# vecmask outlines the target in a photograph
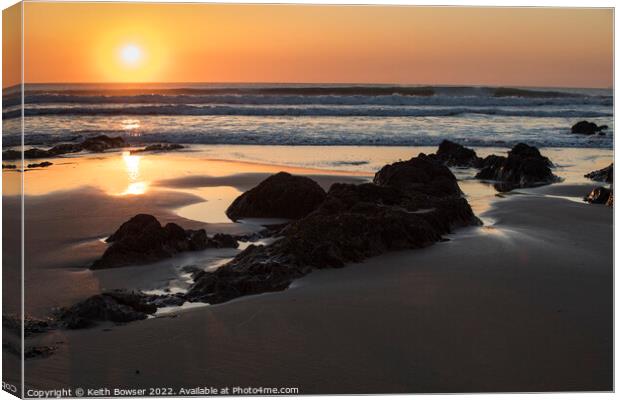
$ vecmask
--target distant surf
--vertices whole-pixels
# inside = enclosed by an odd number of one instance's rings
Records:
[[[541,146],[556,147],[596,147],[611,148],[613,144],[613,128],[603,137],[584,137],[570,134],[570,126],[582,118],[613,127],[613,98],[611,89],[579,89],[446,86],[238,84],[143,84],[137,85],[37,84],[25,86],[24,105],[26,143],[52,143],[73,135],[88,136],[103,132],[116,132],[135,142],[179,142],[213,144],[374,145],[436,145],[444,138],[459,139],[472,146],[509,146],[519,141]],[[21,107],[19,91],[6,90],[4,97],[3,122],[5,144],[19,143]]]

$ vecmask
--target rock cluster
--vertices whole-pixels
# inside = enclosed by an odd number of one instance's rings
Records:
[[[317,208],[324,200],[326,195],[324,190],[310,178],[292,175],[285,172],[280,172],[262,181],[259,185],[237,197],[226,211],[226,215],[233,221],[245,218],[278,218],[297,219],[305,216]]]
[[[195,251],[210,248],[236,248],[238,244],[237,240],[230,235],[218,234],[212,237],[208,237],[204,229],[194,230],[186,230],[174,223],[169,223],[164,226],[152,215],[144,214],[139,214],[122,224],[114,234],[107,238],[106,242],[111,244],[100,258],[93,263],[91,269],[113,268],[131,265],[145,264],[154,262],[171,257],[175,254],[186,251]]]
[[[343,267],[345,263],[354,262],[392,250],[418,248],[430,245],[440,240],[455,227],[479,223],[466,200],[462,197],[456,179],[447,167],[428,156],[422,154],[409,160],[385,166],[375,175],[374,183],[357,184],[333,184],[323,202],[313,211],[304,217],[291,223],[279,232],[281,239],[268,246],[250,246],[227,264],[212,272],[198,272],[195,282],[186,295],[187,300],[220,303],[244,295],[283,290],[295,279],[308,273],[314,269]]]
[[[55,146],[48,150],[34,148],[25,150],[23,154],[25,159],[38,159],[55,157],[60,155],[85,151],[98,153],[110,149],[126,147],[128,145],[122,137],[109,137],[105,135],[102,135],[87,139],[78,144],[60,144]],[[22,158],[22,152],[15,150],[4,150],[2,156],[3,160],[17,160]]]
[[[510,150],[507,157],[492,155],[484,159],[481,164],[481,170],[476,176],[477,179],[497,181],[501,184],[496,186],[499,190],[506,191],[522,187],[534,187],[559,181],[559,178],[553,174],[551,170],[552,164],[548,158],[541,155],[538,148],[521,143],[519,143]]]

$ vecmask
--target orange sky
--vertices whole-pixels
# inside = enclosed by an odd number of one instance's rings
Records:
[[[582,87],[611,87],[613,74],[612,9],[452,8],[361,6],[242,5],[79,3],[34,3],[25,3],[25,82],[281,82],[467,84]],[[131,66],[119,56],[127,44],[139,49],[140,59]]]

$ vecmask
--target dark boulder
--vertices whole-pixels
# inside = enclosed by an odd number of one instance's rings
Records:
[[[18,167],[14,164],[2,164],[2,169],[15,169]]]
[[[433,157],[426,156],[425,154],[422,154],[407,161],[402,161],[387,165],[382,168],[375,175],[373,182],[378,185],[392,187],[399,189],[404,192],[418,192],[434,196],[460,196],[461,192],[456,180],[449,168],[435,161]]]
[[[613,183],[613,173],[614,165],[612,162],[610,165],[602,169],[593,171],[583,176],[592,180],[600,182]]]
[[[310,178],[292,175],[285,172],[280,172],[267,178],[257,186],[237,197],[226,211],[226,215],[233,221],[245,218],[280,218],[297,219],[305,216],[317,208],[325,198],[325,191],[314,181]]]
[[[596,187],[584,198],[584,202],[585,201],[592,204],[604,204],[613,205],[613,195],[611,190],[604,187]]]
[[[556,182],[560,179],[552,173],[550,168],[552,164],[549,159],[541,155],[537,148],[522,143],[515,145],[512,150],[508,152],[508,157],[498,156],[490,156],[484,159],[481,164],[482,168],[476,176],[477,179],[498,181],[501,184],[497,187],[499,190],[506,191],[522,187],[533,187]]]
[[[596,134],[598,131],[599,133],[608,128],[607,125],[598,126],[595,123],[583,120],[585,121],[580,121],[575,124],[571,127],[571,133],[578,134],[591,135]]]
[[[472,167],[477,168],[483,160],[476,155],[475,151],[454,142],[447,140],[443,140],[439,146],[436,155],[439,160],[448,166],[463,167]]]
[[[156,312],[157,307],[147,302],[149,297],[139,292],[121,291],[112,291],[92,296],[68,308],[64,308],[57,311],[57,318],[61,327],[69,329],[80,329],[89,327],[95,325],[97,322],[108,321],[119,323],[124,323],[132,321],[146,319],[148,315]]]
[[[106,243],[111,243],[102,256],[92,264],[91,269],[113,268],[131,265],[147,264],[171,257],[179,252],[203,250],[207,248],[231,247],[236,248],[238,244],[236,240],[228,235],[215,235],[214,238],[209,238],[204,230],[185,230],[177,224],[169,223],[163,227],[154,216],[146,214],[139,214],[122,224],[115,233],[106,239]]]
[[[277,233],[283,238],[267,246],[250,246],[231,261],[213,272],[199,271],[194,275],[195,281],[185,297],[190,301],[201,301],[213,304],[227,301],[240,296],[287,289],[292,281],[316,269],[343,267],[346,263],[355,262],[393,250],[421,248],[442,240],[442,236],[457,227],[479,223],[466,200],[462,198],[455,178],[445,166],[428,160],[422,155],[407,162],[392,166],[375,180],[383,184],[367,183],[358,185],[335,183],[328,192],[325,201],[314,211],[305,217],[290,223]],[[405,176],[411,177],[412,182],[407,182]]]

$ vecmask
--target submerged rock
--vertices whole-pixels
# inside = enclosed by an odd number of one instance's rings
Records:
[[[583,176],[592,180],[600,182],[613,183],[613,175],[614,163],[611,163],[610,165],[602,169],[593,171]]]
[[[583,200],[587,202],[593,204],[602,204],[613,205],[613,194],[611,190],[601,186],[593,189]]]
[[[68,308],[64,308],[57,311],[57,318],[61,327],[69,329],[80,329],[90,327],[99,322],[108,321],[119,323],[124,323],[132,321],[146,319],[148,315],[156,312],[157,307],[148,303],[149,297],[139,292],[127,291],[112,291],[92,296]]]
[[[602,131],[608,129],[608,126],[606,125],[599,126],[595,123],[583,120],[578,122],[571,127],[571,133],[577,134],[592,135],[597,133],[605,135]]]
[[[476,176],[477,179],[498,181],[501,185],[497,186],[499,190],[506,191],[521,187],[530,187],[543,185],[559,181],[559,178],[552,173],[550,168],[552,164],[550,160],[540,154],[539,150],[535,147],[520,143],[508,152],[508,157],[498,156],[493,155],[484,159],[481,164],[482,168]]]
[[[122,224],[114,234],[107,238],[106,242],[111,244],[100,258],[93,263],[91,269],[113,268],[118,267],[151,263],[170,257],[181,252],[203,250],[208,248],[237,247],[238,243],[236,239],[230,235],[218,234],[212,238],[208,237],[204,229],[196,230],[185,230],[177,224],[172,223],[162,226],[154,216],[146,214],[139,214]]]
[[[466,200],[460,196],[461,192],[454,176],[447,167],[421,155],[408,161],[385,166],[375,177],[375,182],[357,185],[336,183],[330,188],[324,201],[318,208],[306,216],[289,224],[278,233],[282,238],[267,246],[250,246],[225,265],[212,272],[201,271],[196,273],[195,282],[186,295],[187,300],[207,302],[212,304],[224,302],[243,295],[282,290],[288,287],[293,280],[306,274],[315,269],[336,268],[393,250],[421,248],[441,240],[443,234],[449,233],[455,227],[479,223]]]
[[[482,159],[476,155],[475,151],[454,142],[447,140],[443,140],[440,145],[436,153],[436,156],[440,161],[449,166],[464,167],[471,167],[476,168],[480,166]]]
[[[326,195],[324,190],[310,178],[292,175],[285,172],[280,172],[267,178],[257,186],[236,198],[226,211],[226,215],[233,221],[245,218],[281,218],[296,219],[304,217],[317,208],[324,200]]]

